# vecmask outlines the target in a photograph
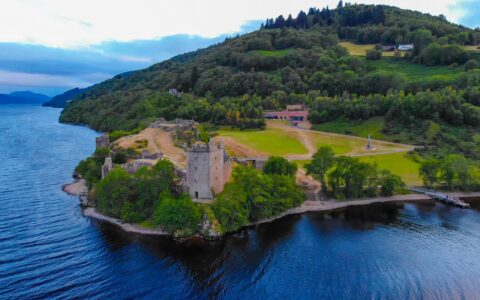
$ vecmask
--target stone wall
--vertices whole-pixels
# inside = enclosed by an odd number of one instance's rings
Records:
[[[103,135],[96,138],[96,149],[103,148],[108,148],[110,147],[109,136],[107,135]]]
[[[185,181],[186,189],[193,199],[213,199],[215,194],[217,194],[223,191],[224,184],[230,179],[231,169],[230,162],[225,154],[224,148],[223,144],[207,144],[199,142],[193,145],[187,152],[188,161],[186,179]]]
[[[172,121],[168,121],[163,118],[159,118],[154,122],[149,125],[149,128],[156,128],[161,129],[168,132],[176,130],[193,130],[196,124],[193,120],[187,120],[176,118],[176,119]]]

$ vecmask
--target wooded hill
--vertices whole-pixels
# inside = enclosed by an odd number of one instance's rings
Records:
[[[312,120],[316,122],[330,121],[333,116],[360,120],[387,115],[388,127],[396,132],[411,128],[418,129],[428,121],[472,128],[480,124],[480,82],[479,55],[466,50],[465,45],[480,44],[480,31],[453,24],[439,17],[387,6],[341,4],[335,9],[310,9],[308,13],[300,12],[296,18],[284,17],[267,20],[261,29],[245,35],[227,39],[222,43],[197,51],[178,56],[140,71],[117,76],[93,87],[83,93],[65,109],[61,116],[63,122],[86,124],[101,131],[130,130],[145,126],[157,117],[174,118],[192,118],[198,121],[244,128],[258,128],[263,126],[263,109],[282,109],[286,104],[302,102],[312,107]],[[348,39],[358,43],[415,43],[415,49],[404,57],[386,58],[375,61],[349,55],[347,49],[339,45],[340,39]],[[172,87],[182,93],[180,97],[167,93]],[[424,109],[418,110],[415,103],[417,98]],[[413,68],[422,68],[419,74],[412,72]],[[469,134],[469,142],[475,144],[473,135]],[[411,140],[417,137],[416,133],[406,138]],[[396,66],[391,70],[383,66]]]

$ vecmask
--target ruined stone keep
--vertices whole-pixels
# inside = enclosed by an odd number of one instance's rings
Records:
[[[96,138],[96,149],[103,148],[108,148],[110,147],[109,136],[107,135],[103,135]]]
[[[223,143],[215,144],[211,142],[209,144],[197,142],[187,151],[188,164],[186,178],[186,190],[193,199],[213,199],[215,195],[223,191],[225,183],[229,181],[231,173],[231,164],[229,159],[225,152]]]

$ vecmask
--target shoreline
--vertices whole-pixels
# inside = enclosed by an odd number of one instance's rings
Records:
[[[71,196],[79,196],[83,193],[87,191],[86,182],[84,179],[79,179],[75,178],[75,180],[71,183],[65,184],[62,186],[62,190],[66,193]]]
[[[236,232],[246,228],[272,222],[287,216],[316,212],[326,212],[349,207],[361,206],[365,206],[378,203],[404,203],[413,202],[436,201],[430,197],[422,194],[409,194],[405,195],[398,195],[389,197],[367,198],[356,199],[342,202],[334,200],[322,201],[305,201],[301,206],[290,209],[276,216],[253,223],[247,224],[235,231]],[[136,234],[148,236],[154,236],[173,237],[167,232],[160,229],[149,229],[136,224],[125,223],[118,219],[106,216],[102,214],[92,207],[83,209],[83,215],[90,218],[98,221],[105,222],[118,227],[126,232]],[[453,192],[448,194],[462,198],[480,198],[480,192],[467,193],[457,192]],[[226,232],[226,233],[214,239],[203,236],[197,233],[190,237],[179,239],[181,241],[199,237],[205,240],[216,240],[221,239],[225,236],[234,232]]]

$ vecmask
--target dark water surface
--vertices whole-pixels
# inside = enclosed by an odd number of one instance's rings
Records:
[[[231,236],[221,242],[209,243],[195,241],[182,245],[164,239],[132,237],[106,225],[98,224],[83,217],[75,198],[65,195],[60,189],[63,184],[70,181],[73,167],[93,151],[96,133],[86,128],[57,124],[59,110],[30,106],[5,106],[0,106],[0,299],[56,298],[90,298],[113,299],[136,298],[158,299],[195,298],[254,299],[403,299],[416,298],[435,299],[480,299],[480,207],[477,201],[475,209],[463,210],[434,204],[380,205],[351,209],[329,214],[313,214],[291,217]]]

